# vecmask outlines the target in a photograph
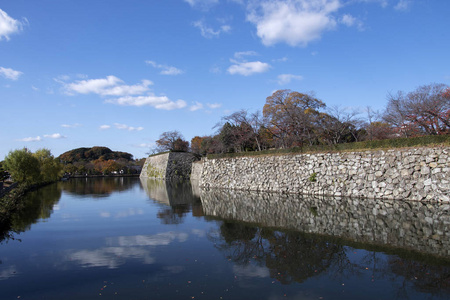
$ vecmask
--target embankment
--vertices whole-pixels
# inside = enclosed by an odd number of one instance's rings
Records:
[[[450,146],[437,147],[410,148],[386,150],[353,152],[301,154],[212,159],[205,159],[192,165],[191,178],[197,181],[201,188],[223,188],[237,190],[263,191],[323,196],[340,196],[356,198],[383,199],[395,199],[419,201],[444,202],[450,202]]]

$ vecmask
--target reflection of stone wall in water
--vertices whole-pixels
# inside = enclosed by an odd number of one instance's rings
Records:
[[[200,187],[207,188],[226,188],[238,190],[250,190],[315,195],[344,196],[361,198],[392,199],[441,202],[450,202],[450,147],[438,147],[436,148],[401,149],[379,151],[304,154],[213,159],[205,159],[201,170]]]
[[[192,185],[189,181],[175,180],[166,180],[146,178],[141,177],[140,180],[143,187],[149,197],[159,202],[172,206],[190,204],[200,204],[200,199],[199,194],[194,194]]]
[[[190,153],[174,152],[169,152],[158,155],[152,156],[147,158],[141,172],[140,177],[150,178],[165,179],[189,179],[191,174],[192,164],[196,159],[195,155]]]
[[[167,205],[171,205],[170,204],[165,181],[146,178],[141,177],[140,180],[143,187],[148,196],[153,199],[161,203],[163,203]]]
[[[263,226],[298,230],[303,232],[333,235],[359,242],[382,244],[411,249],[442,256],[450,256],[450,205],[445,204],[381,200],[374,200],[344,199],[338,198],[322,199],[292,195],[224,190],[217,189],[208,191],[202,190],[201,197],[204,214],[225,219],[230,219],[259,224]]]

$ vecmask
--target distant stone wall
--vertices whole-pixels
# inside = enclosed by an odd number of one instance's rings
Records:
[[[330,235],[365,243],[382,244],[409,249],[446,257],[450,256],[450,241],[448,234],[450,227],[450,204],[370,199],[354,199],[339,197],[318,197],[272,193],[225,190],[214,190],[201,190],[201,199],[204,212],[206,216],[213,216],[228,220],[234,220],[271,227],[296,230],[304,232]]]
[[[223,188],[241,190],[263,191],[326,196],[339,196],[378,199],[398,199],[422,201],[450,202],[450,147],[437,147],[433,148],[414,148],[357,152],[323,153],[232,158],[214,159],[207,159],[203,161],[199,185],[203,188]]]
[[[196,159],[195,155],[190,153],[178,152],[170,152],[158,155],[152,156],[147,158],[145,162],[141,172],[140,177],[146,178],[165,179],[189,179],[191,174],[192,164]]]
[[[193,162],[192,166],[191,175],[191,181],[195,181],[197,182],[201,179],[203,168],[203,161],[195,161],[197,162]]]

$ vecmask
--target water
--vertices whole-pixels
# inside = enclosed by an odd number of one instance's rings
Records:
[[[27,196],[27,207],[14,217],[10,230],[3,232],[4,238],[0,246],[0,299],[7,299],[309,299],[450,299],[450,261],[448,251],[449,214],[447,206],[410,203],[367,202],[341,199],[315,199],[292,196],[225,191],[199,191],[185,183],[169,183],[133,178],[72,179],[46,187]],[[392,208],[399,213],[392,214]]]

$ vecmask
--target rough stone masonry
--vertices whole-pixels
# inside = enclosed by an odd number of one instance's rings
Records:
[[[322,196],[342,196],[356,198],[387,199],[394,199],[437,202],[450,202],[450,147],[433,147],[415,148],[353,152],[300,154],[213,159],[205,159],[192,165],[191,178],[197,181],[201,188],[224,188],[238,190],[264,191]]]

